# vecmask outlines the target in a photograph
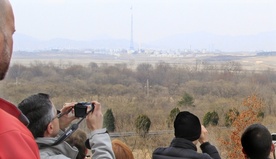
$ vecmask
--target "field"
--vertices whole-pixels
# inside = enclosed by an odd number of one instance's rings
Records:
[[[271,132],[276,132],[276,127],[274,124],[276,109],[275,105],[276,101],[275,93],[276,87],[275,66],[276,57],[272,56],[257,56],[251,53],[213,54],[187,54],[184,56],[179,56],[144,54],[123,54],[114,56],[108,55],[65,52],[44,52],[34,53],[14,52],[12,60],[11,67],[6,79],[0,84],[1,90],[0,92],[1,96],[15,103],[17,103],[27,95],[36,92],[44,91],[52,95],[54,103],[59,107],[64,101],[73,100],[89,100],[91,99],[100,101],[103,105],[103,113],[108,109],[112,109],[116,119],[116,133],[125,132],[132,132],[136,130],[133,124],[135,118],[140,114],[145,114],[149,116],[152,122],[150,132],[156,132],[170,129],[166,125],[166,120],[169,113],[177,104],[184,92],[192,94],[195,99],[195,107],[180,107],[180,110],[187,110],[192,112],[199,116],[202,122],[205,114],[210,111],[217,111],[221,117],[218,126],[208,126],[208,130],[211,143],[217,146],[224,159],[226,151],[223,147],[219,147],[219,139],[230,133],[231,128],[224,127],[224,114],[230,109],[234,107],[240,110],[245,109],[240,105],[244,98],[254,93],[258,94],[264,102],[265,108],[263,109],[265,116],[261,123],[266,125]],[[121,136],[119,138],[128,144],[133,151],[136,159],[150,159],[152,151],[157,147],[162,146],[168,146],[173,137],[173,133],[163,133],[165,134],[149,135],[145,138],[137,136]],[[142,70],[136,69],[144,63],[149,64],[153,66],[151,72],[147,74]],[[145,79],[150,77],[149,95],[145,88]],[[98,70],[93,69],[92,64],[97,64]],[[84,125],[82,125],[82,129],[86,130]],[[22,67],[16,67],[19,63]],[[81,65],[81,68],[75,65]]]
[[[11,63],[20,63],[26,65],[28,65],[33,62],[38,61],[48,62],[52,62],[58,65],[62,65],[64,66],[74,64],[87,65],[92,62],[99,64],[115,64],[124,63],[134,68],[138,65],[142,63],[146,63],[155,64],[160,62],[164,62],[175,65],[191,65],[195,66],[202,62],[208,64],[218,64],[229,61],[239,62],[245,70],[253,70],[257,71],[261,70],[274,69],[276,68],[276,56],[256,56],[256,53],[250,53],[252,52],[245,53],[243,52],[237,53],[203,54],[188,54],[180,56],[178,55],[173,56],[165,54],[166,55],[140,54],[130,54],[126,53],[118,55],[94,54],[90,54],[78,52],[70,53],[72,52],[47,52],[27,53],[15,52],[12,59]]]

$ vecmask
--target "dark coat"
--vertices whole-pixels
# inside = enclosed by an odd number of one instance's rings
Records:
[[[160,148],[158,148],[153,152],[152,159],[221,159],[219,154],[215,146],[212,145],[208,142],[201,144],[201,146],[200,147],[203,153],[198,153],[197,150],[196,146],[190,141],[182,138],[174,138],[171,143],[170,147]]]

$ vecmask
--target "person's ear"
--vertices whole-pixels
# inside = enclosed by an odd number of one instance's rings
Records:
[[[242,151],[244,155],[245,159],[247,159],[247,155],[243,147],[242,150]]]
[[[45,138],[47,136],[51,136],[51,134],[52,134],[54,130],[54,126],[52,122],[50,122],[47,126],[47,128],[45,132]]]
[[[85,149],[85,153],[87,156],[88,152],[88,149],[86,147]]]
[[[273,143],[271,145],[271,152],[275,152],[275,147]]]

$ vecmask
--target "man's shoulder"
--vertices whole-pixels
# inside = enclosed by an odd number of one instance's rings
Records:
[[[7,113],[8,114],[9,114],[14,117],[21,122],[26,125],[30,124],[29,123],[29,121],[25,115],[13,104],[1,98],[0,99],[0,109],[1,109]]]
[[[42,137],[40,138],[36,138],[36,142],[39,146],[40,149],[39,149],[41,157],[41,159],[46,158],[50,156],[54,159],[63,159],[72,158],[76,158],[76,157],[78,153],[78,149],[75,147],[73,147],[70,145],[65,141],[57,145],[53,146],[51,146],[56,140],[58,138],[46,137]]]
[[[5,111],[1,109],[0,110],[0,123],[1,121],[0,128],[0,133],[3,133],[9,131],[16,131],[18,130],[22,132],[23,133],[31,134],[25,125],[22,123],[16,118]]]
[[[171,159],[186,159],[195,158],[193,159],[201,158],[201,154],[196,151],[192,149],[182,148],[178,147],[174,147],[170,146],[171,147],[160,147],[154,150],[153,155],[153,159],[166,159],[164,158]]]
[[[6,137],[9,136],[15,136],[13,137],[19,136],[21,137],[28,138],[28,140],[32,140],[34,141],[33,135],[31,133],[25,125],[21,123],[18,119],[1,109],[0,110],[0,123],[1,121],[0,128],[0,138]],[[16,134],[18,135],[15,135]]]
[[[31,133],[24,124],[23,124],[13,116],[1,109],[0,110],[0,123],[1,121],[0,128],[0,142],[1,140],[0,149],[0,158],[4,156],[6,156],[3,158],[9,158],[7,156],[12,155],[13,155],[14,158],[18,158],[19,156],[22,158],[39,158],[39,153],[38,148]],[[16,154],[7,154],[9,153],[12,148]]]

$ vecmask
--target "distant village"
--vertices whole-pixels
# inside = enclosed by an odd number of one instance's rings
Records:
[[[14,51],[13,56],[13,60],[16,64],[16,62],[27,64],[35,60],[47,62],[53,62],[60,63],[60,61],[66,62],[75,63],[86,65],[92,62],[99,63],[97,64],[106,63],[112,64],[119,63],[128,63],[134,67],[141,63],[155,63],[164,62],[175,65],[195,65],[202,64],[206,65],[223,63],[230,62],[237,62],[241,64],[245,69],[250,70],[266,70],[269,68],[276,68],[273,57],[276,55],[276,51],[264,52],[266,51],[254,52],[224,52],[217,50],[212,51],[206,50],[195,50],[167,49],[169,50],[145,49],[134,50],[128,49],[61,49],[46,49],[44,50],[22,51]]]

